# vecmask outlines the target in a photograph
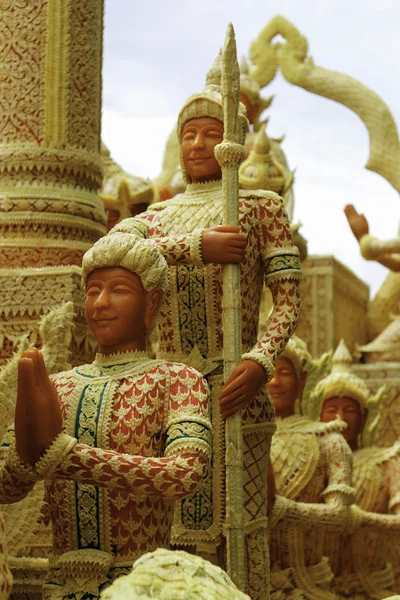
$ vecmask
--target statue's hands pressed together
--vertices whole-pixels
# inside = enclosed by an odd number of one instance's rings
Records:
[[[357,240],[360,241],[363,236],[369,234],[369,227],[368,222],[364,215],[358,213],[352,204],[348,204],[344,209],[345,214],[352,231]]]
[[[240,233],[240,226],[224,225],[208,228],[203,232],[202,239],[202,257],[205,264],[213,263],[216,264],[234,264],[243,262],[245,258],[245,253],[247,242],[246,236]]]
[[[221,413],[224,418],[231,416],[240,410],[244,409],[256,396],[259,392],[262,386],[264,386],[267,378],[265,370],[261,365],[252,360],[243,360],[233,369],[218,397]]]
[[[35,348],[31,348],[23,353],[18,365],[18,389],[16,406],[15,421],[16,448],[21,460],[26,463],[33,465],[41,458],[62,429],[62,418],[56,390],[48,376],[42,354]]]

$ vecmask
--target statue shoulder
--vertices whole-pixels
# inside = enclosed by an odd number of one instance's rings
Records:
[[[260,189],[252,190],[248,190],[240,189],[239,194],[240,199],[246,200],[250,200],[252,199],[273,209],[275,206],[276,210],[284,207],[284,202],[283,198],[276,193],[272,191]]]
[[[183,363],[175,362],[164,361],[162,363],[172,377],[180,381],[186,383],[190,387],[196,386],[200,383],[203,387],[207,388],[207,384],[205,379],[200,371],[193,367]]]

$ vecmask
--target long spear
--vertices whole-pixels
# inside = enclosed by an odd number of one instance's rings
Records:
[[[222,90],[224,117],[224,138],[222,143],[216,147],[215,155],[222,169],[222,183],[224,199],[223,223],[237,226],[239,222],[239,187],[238,168],[244,157],[244,146],[240,144],[239,119],[238,115],[240,88],[240,73],[237,58],[235,36],[233,26],[229,23],[222,56]],[[242,414],[239,412],[227,418],[225,431],[226,447],[225,461],[226,465],[226,514],[227,558],[228,573],[238,588],[244,591],[245,587],[244,507],[243,498],[243,455]],[[241,304],[240,281],[240,265],[232,264],[224,266],[223,275],[223,321],[224,343],[224,376],[225,382],[241,358]]]

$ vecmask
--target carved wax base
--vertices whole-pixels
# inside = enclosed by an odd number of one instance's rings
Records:
[[[349,349],[352,352],[356,343],[363,344],[367,341],[367,315],[369,296],[369,287],[364,283],[349,269],[333,257],[329,256],[310,256],[302,263],[303,281],[301,285],[302,303],[302,312],[296,334],[306,342],[309,350],[314,357],[318,357],[323,353],[334,349],[342,337]]]
[[[10,600],[40,600],[42,596],[42,587],[45,581],[48,569],[48,560],[43,558],[19,558],[9,557],[10,568],[13,576],[13,586]]]

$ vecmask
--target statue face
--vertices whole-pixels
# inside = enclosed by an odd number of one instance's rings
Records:
[[[357,401],[350,397],[332,397],[325,400],[322,407],[320,418],[321,422],[328,422],[336,419],[337,414],[340,418],[340,419],[347,423],[347,428],[342,432],[345,439],[354,450],[357,446],[357,441],[358,437],[362,432],[364,424],[364,417],[359,404]]]
[[[214,154],[214,148],[223,141],[223,135],[224,133],[223,124],[217,119],[209,117],[203,117],[188,120],[183,127],[181,142],[182,156],[185,170],[192,183],[201,182],[221,179],[222,175],[221,169]]]
[[[286,417],[294,414],[295,408],[295,401],[298,393],[299,381],[294,367],[291,361],[285,358],[279,358],[275,366],[274,378],[267,383],[267,388],[272,398],[275,407],[276,415],[280,417]]]
[[[86,315],[89,328],[99,343],[100,352],[107,354],[113,352],[131,350],[145,350],[147,330],[151,328],[151,321],[159,306],[162,295],[161,290],[156,289],[149,292],[145,291],[139,276],[123,268],[116,267],[99,269],[90,274],[87,282],[85,303]]]

